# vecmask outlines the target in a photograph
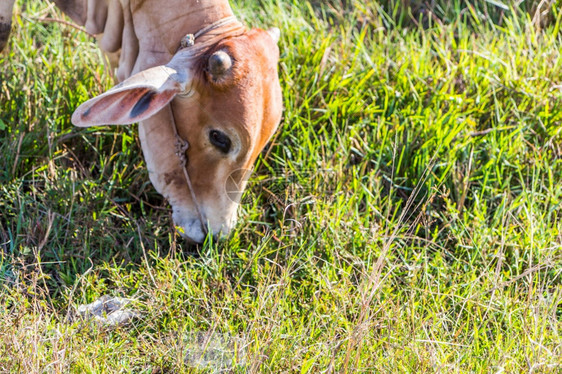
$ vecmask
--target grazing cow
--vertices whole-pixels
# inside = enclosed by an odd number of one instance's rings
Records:
[[[139,135],[151,183],[172,205],[174,222],[183,236],[193,242],[202,243],[209,229],[215,236],[228,234],[235,222],[239,196],[228,195],[229,188],[243,189],[247,175],[239,170],[249,170],[280,122],[282,111],[281,91],[277,71],[279,30],[246,29],[234,16],[227,0],[54,0],[57,6],[89,32],[98,36],[100,48],[118,60],[117,79],[122,83],[83,104],[73,113],[72,122],[81,127],[109,124],[128,124],[139,122]],[[8,37],[13,0],[2,0],[0,7],[0,48]]]

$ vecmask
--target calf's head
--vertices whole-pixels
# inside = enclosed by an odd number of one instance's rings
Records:
[[[77,126],[90,126],[106,124],[127,124],[139,122],[139,134],[150,178],[157,191],[167,198],[172,206],[174,222],[183,236],[194,242],[203,242],[206,227],[215,235],[227,235],[234,224],[240,196],[253,163],[279,124],[282,111],[282,100],[277,71],[279,52],[276,44],[278,37],[278,29],[266,31],[255,29],[236,36],[225,38],[208,48],[185,48],[176,53],[168,64],[141,71],[108,91],[82,104],[73,114],[72,121]],[[186,169],[192,184],[192,194],[188,187],[182,167],[175,152],[174,123],[180,137],[188,142]]]

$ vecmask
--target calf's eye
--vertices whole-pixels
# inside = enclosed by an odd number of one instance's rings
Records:
[[[220,131],[216,130],[211,130],[209,134],[209,138],[211,143],[212,144],[225,154],[229,152],[231,145],[231,141],[227,135]]]

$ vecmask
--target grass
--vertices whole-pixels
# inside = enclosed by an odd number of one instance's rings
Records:
[[[113,84],[93,39],[67,25],[39,20],[63,17],[46,2],[18,1],[10,44],[0,60],[0,372],[215,372],[225,368],[235,372],[506,372],[558,373],[562,371],[562,205],[561,16],[557,2],[515,4],[497,1],[409,2],[234,1],[237,14],[252,26],[278,26],[282,29],[280,73],[286,107],[282,126],[260,159],[240,210],[240,222],[228,241],[204,244],[196,253],[174,233],[169,207],[148,182],[135,127],[76,129],[69,123],[73,108]],[[142,317],[127,326],[111,329],[77,319],[75,309],[106,294],[131,298]],[[200,342],[210,335],[211,347],[198,359],[206,345]]]

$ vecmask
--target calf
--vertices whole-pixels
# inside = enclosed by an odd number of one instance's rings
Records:
[[[246,29],[234,16],[227,0],[55,0],[56,4],[77,23],[84,25],[87,31],[98,36],[100,47],[118,61],[117,78],[121,83],[104,93],[82,104],[73,114],[72,123],[82,127],[109,124],[128,124],[139,122],[139,137],[152,184],[171,204],[175,223],[181,235],[193,242],[201,243],[210,231],[216,236],[228,234],[235,223],[240,194],[228,194],[231,187],[241,191],[247,178],[245,170],[249,170],[280,122],[282,110],[282,99],[277,70],[279,30]],[[8,28],[13,0],[4,0],[0,9],[0,47],[2,43],[2,27]]]

